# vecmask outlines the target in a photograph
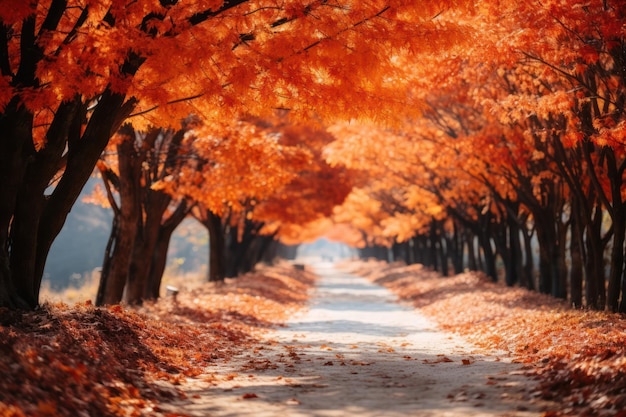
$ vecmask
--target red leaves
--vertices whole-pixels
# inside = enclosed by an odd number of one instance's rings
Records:
[[[157,404],[186,396],[178,387],[187,377],[195,377],[206,372],[206,364],[222,358],[228,358],[252,345],[255,333],[284,319],[288,313],[305,301],[312,279],[308,273],[285,266],[277,266],[228,282],[219,288],[208,285],[193,291],[182,291],[175,306],[168,300],[144,306],[140,312],[117,306],[96,309],[89,302],[69,308],[64,305],[47,306],[42,310],[26,313],[0,310],[0,391],[2,395],[0,415],[20,417],[27,415],[53,416],[98,415],[118,416],[145,415],[148,410],[158,410]],[[252,365],[268,367],[273,364],[264,362]]]
[[[445,356],[441,355],[436,359],[433,360],[427,359],[422,360],[422,362],[426,364],[430,364],[445,363],[454,362],[453,360]]]
[[[47,401],[42,401],[38,402],[37,409],[37,413],[42,416],[52,416],[57,415],[57,406],[55,401],[49,400]]]

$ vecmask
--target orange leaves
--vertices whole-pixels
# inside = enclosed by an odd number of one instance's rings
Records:
[[[600,2],[587,6],[558,1],[549,1],[540,5],[509,2],[496,6],[482,5],[466,15],[454,10],[434,19],[440,45],[417,57],[400,48],[391,59],[392,77],[412,80],[407,89],[410,99],[421,102],[421,115],[394,127],[400,132],[384,131],[354,123],[334,126],[333,132],[339,140],[325,150],[329,162],[361,170],[369,183],[346,201],[354,203],[338,212],[337,221],[353,220],[352,225],[366,232],[371,240],[405,240],[430,217],[443,218],[453,212],[471,220],[478,213],[504,213],[500,201],[517,201],[522,194],[542,204],[552,187],[561,187],[565,182],[556,163],[565,157],[557,153],[562,146],[571,164],[586,165],[585,161],[569,152],[587,138],[600,147],[609,146],[622,156],[624,140],[623,130],[605,125],[610,120],[620,123],[613,115],[621,114],[614,104],[624,93],[624,85],[613,69],[624,53],[616,53],[617,39],[622,39],[624,17],[613,7],[602,7]],[[444,43],[455,38],[452,33],[465,25],[474,27],[464,34],[471,41],[456,49]],[[599,161],[592,155],[592,166],[599,176],[604,176],[605,167],[593,167]],[[448,38],[443,33],[448,21],[454,21]],[[608,192],[606,177],[597,181]],[[522,211],[527,211],[532,202],[523,201]],[[589,186],[586,176],[579,181]],[[622,21],[622,27],[616,27],[615,20]]]
[[[46,416],[53,416],[57,415],[58,411],[57,406],[55,401],[49,400],[51,401],[39,401],[37,407],[37,412],[39,415]]]
[[[599,59],[600,55],[599,51],[592,45],[583,45],[578,51],[583,61],[587,64],[592,64],[596,63]]]
[[[46,6],[28,2],[0,7],[2,20],[6,28],[7,62],[3,62],[3,76],[0,100],[0,109],[15,97],[35,113],[46,111],[55,112],[62,101],[80,97],[81,103],[92,110],[105,90],[137,100],[134,122],[137,128],[146,128],[150,124],[167,127],[192,113],[213,121],[248,114],[266,115],[274,108],[289,109],[293,117],[333,120],[339,118],[359,118],[388,122],[414,109],[413,102],[405,94],[409,79],[402,76],[397,57],[448,47],[461,37],[454,33],[454,23],[431,25],[429,21],[439,12],[466,7],[465,2],[431,2],[423,3],[374,1],[362,2],[346,1],[331,5],[324,1],[304,2],[296,0],[270,5],[261,0],[227,3],[216,0],[197,0],[165,6],[155,0],[101,2],[73,0]],[[23,18],[36,14],[33,45],[22,47],[41,48],[33,79],[19,80],[13,78],[24,60],[19,42],[30,37],[21,34]],[[37,146],[43,146],[47,126],[38,137]],[[92,114],[87,111],[86,122]]]
[[[225,203],[236,211],[241,210],[245,201],[250,199],[263,200],[294,179],[310,161],[312,155],[301,146],[285,147],[280,142],[280,130],[262,126],[251,121],[242,121],[230,125],[208,126],[195,132],[197,138],[193,143],[195,151],[199,157],[207,161],[199,171],[184,173],[177,185],[177,192],[191,196],[216,212],[222,212]],[[202,181],[187,181],[201,175]]]
[[[12,97],[12,92],[10,88],[10,79],[8,76],[0,75],[0,112],[4,112]]]
[[[384,99],[385,106],[377,106],[378,116],[390,106],[400,109],[397,97],[382,92],[392,86],[386,83],[391,75],[388,50],[400,42],[423,42],[424,38],[446,37],[435,32],[424,34],[414,22],[430,18],[423,9],[400,3],[389,6],[384,2],[347,3],[331,7],[324,2],[288,2],[280,7],[266,7],[262,2],[244,2],[224,15],[218,15],[209,22],[177,32],[175,42],[161,38],[140,72],[141,81],[134,84],[133,94],[145,96],[151,104],[162,104],[180,97],[204,94],[203,98],[191,105],[203,110],[195,112],[208,115],[216,112],[229,115],[244,111],[262,115],[270,108],[290,108],[293,115],[308,116],[315,112],[317,117],[334,118],[347,115],[358,117],[376,114],[364,101],[349,99],[364,94]],[[182,20],[185,13],[175,5],[168,13],[171,19]],[[185,7],[202,9],[208,2],[196,2]],[[180,62],[172,62],[169,58],[174,54],[181,57]],[[406,23],[400,29],[397,16],[402,16]],[[393,9],[397,19],[384,19]],[[396,81],[393,90],[398,91],[402,86]],[[165,113],[165,109],[158,107],[155,114]],[[167,23],[170,19],[154,22],[158,25]],[[394,113],[388,112],[384,117],[390,117]],[[157,27],[159,34],[165,30]],[[180,22],[173,27],[181,28]]]
[[[450,363],[454,362],[453,360],[444,355],[438,355],[437,359],[432,360],[426,359],[422,360],[423,363],[428,364],[448,363]],[[463,365],[466,365],[465,361],[464,363],[463,361]]]

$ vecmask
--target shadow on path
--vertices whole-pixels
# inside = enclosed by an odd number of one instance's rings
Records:
[[[480,351],[460,338],[438,331],[434,323],[407,306],[396,302],[395,297],[388,291],[361,278],[337,271],[328,263],[314,268],[321,278],[309,310],[290,320],[287,327],[269,334],[266,343],[250,353],[209,370],[225,376],[213,389],[201,384],[190,388],[190,401],[183,405],[184,414],[223,417],[245,416],[266,417],[272,416],[315,417],[356,416],[486,416],[521,417],[540,416],[542,406],[528,398],[533,383],[523,377],[518,364],[508,363],[505,357]]]

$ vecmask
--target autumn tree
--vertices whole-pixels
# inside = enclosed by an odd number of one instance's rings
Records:
[[[583,305],[581,289],[585,288],[585,305],[592,308],[622,309],[624,294],[623,180],[625,171],[623,129],[624,81],[622,68],[625,61],[623,40],[624,4],[620,1],[576,5],[552,1],[541,3],[506,3],[481,5],[472,21],[483,42],[468,47],[465,51],[423,57],[421,65],[414,65],[405,75],[413,81],[410,93],[427,106],[421,108],[422,117],[402,127],[406,137],[417,141],[420,158],[408,156],[399,164],[375,147],[365,147],[379,156],[378,165],[394,165],[393,172],[408,172],[406,166],[419,165],[424,170],[415,177],[420,187],[437,197],[436,204],[444,207],[445,215],[454,217],[462,227],[470,230],[475,219],[488,215],[487,221],[475,229],[483,233],[482,252],[487,259],[492,243],[505,264],[507,282],[514,283],[520,276],[532,287],[532,240],[540,245],[538,290],[563,298],[568,297],[576,305]],[[606,288],[603,260],[607,255],[611,265]],[[347,149],[345,154],[361,157],[363,152]],[[369,171],[377,176],[378,166]],[[409,183],[400,185],[409,192]],[[385,194],[378,204],[389,197]]]
[[[125,293],[125,302],[136,304],[147,298],[158,298],[161,279],[164,268],[170,238],[175,229],[187,215],[192,204],[185,199],[152,187],[163,179],[177,177],[183,164],[196,164],[188,148],[192,138],[185,138],[185,134],[193,127],[194,119],[188,118],[180,129],[149,128],[146,132],[138,132],[129,125],[124,125],[98,163],[98,168],[105,185],[108,204],[113,209],[113,222],[110,236],[105,252],[96,304],[118,304]]]
[[[573,227],[571,233],[574,238],[573,269],[585,265],[586,303],[591,307],[618,310],[625,308],[617,302],[623,300],[624,276],[623,180],[625,167],[623,131],[624,75],[622,69],[625,58],[623,38],[624,3],[620,1],[608,2],[596,2],[586,5],[566,5],[551,1],[538,8],[529,8],[524,5],[513,6],[510,16],[514,20],[525,15],[538,36],[529,37],[530,32],[511,32],[507,44],[518,54],[519,70],[525,74],[516,88],[504,105],[515,121],[524,126],[526,135],[536,138],[537,150],[545,154],[545,160],[555,165],[562,179],[567,185],[567,199]],[[612,240],[610,247],[610,268],[607,288],[605,288],[605,273],[602,264],[608,239]],[[607,236],[601,236],[604,213],[611,219]],[[580,279],[576,278],[574,287],[578,294],[581,290]]]
[[[412,187],[417,178],[424,175],[424,170],[414,162],[418,151],[415,142],[407,141],[406,137],[388,129],[378,129],[372,125],[340,124],[332,127],[331,132],[339,139],[326,150],[327,160],[333,165],[342,165],[354,170],[360,178],[355,179],[356,186],[343,204],[332,216],[337,223],[349,224],[363,235],[358,245],[366,256],[388,259],[389,248],[410,240],[421,230],[428,229],[433,220],[440,220],[441,209],[433,200],[433,196],[426,192],[421,193],[416,187]],[[439,255],[431,253],[429,259],[434,263]]]
[[[340,203],[348,192],[351,184],[344,170],[328,166],[322,156],[322,148],[335,138],[318,128],[303,124],[294,124],[283,118],[258,119],[248,117],[228,127],[198,129],[199,138],[195,143],[200,163],[194,172],[183,172],[182,182],[164,182],[162,186],[174,193],[182,194],[196,203],[192,213],[208,230],[210,254],[209,280],[218,280],[250,270],[274,243],[282,225],[306,223],[329,214],[334,206]]]
[[[127,118],[135,114],[137,127],[174,125],[179,119],[193,113],[213,119],[246,111],[265,115],[272,108],[288,108],[295,114],[329,117],[367,117],[383,120],[397,117],[409,99],[396,93],[403,83],[390,50],[409,53],[445,47],[463,36],[460,27],[437,20],[450,6],[445,2],[420,3],[379,1],[327,3],[291,1],[277,6],[275,2],[237,0],[227,1],[195,0],[183,2],[146,0],[132,1],[53,0],[16,3],[4,0],[0,4],[0,109],[0,202],[0,302],[1,306],[33,308],[38,304],[39,287],[48,251],[107,143]],[[373,106],[371,99],[385,106]],[[455,8],[465,4],[454,1]]]

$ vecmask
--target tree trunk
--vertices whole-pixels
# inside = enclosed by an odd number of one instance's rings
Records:
[[[209,235],[209,257],[208,280],[210,282],[217,282],[225,280],[225,267],[224,263],[225,249],[224,231],[222,225],[222,221],[221,217],[205,209],[205,216],[198,220],[207,228]]]
[[[583,256],[582,252],[583,248],[581,244],[582,238],[582,234],[580,216],[580,212],[577,208],[577,204],[573,203],[572,208],[572,216],[570,226],[570,256],[571,260],[570,277],[570,297],[572,305],[577,308],[582,307],[583,275]]]
[[[414,238],[410,238],[407,242],[407,263],[408,265],[412,265],[416,263],[415,254],[415,240]]]
[[[0,153],[3,157],[0,170],[0,179],[4,185],[0,193],[0,241],[2,264],[0,282],[0,295],[0,304],[8,307],[35,308],[38,304],[39,292],[45,264],[51,245],[63,226],[70,210],[91,174],[98,158],[113,132],[134,104],[123,105],[124,95],[106,92],[102,95],[85,128],[80,124],[84,119],[85,107],[78,98],[60,104],[48,129],[46,146],[38,152],[34,150],[31,133],[33,116],[12,101],[0,116],[0,129],[2,137],[0,141]],[[50,195],[48,186],[64,165],[63,175]],[[4,158],[10,161],[5,164]]]
[[[469,270],[474,271],[478,271],[479,269],[477,261],[475,246],[475,242],[474,241],[475,239],[474,234],[467,230],[466,229],[464,235],[466,244],[467,252],[467,265]]]
[[[172,201],[172,196],[160,190],[155,190],[145,187],[142,193],[144,194],[143,215],[144,221],[138,221],[137,234],[130,264],[126,287],[125,301],[130,304],[141,304],[150,285],[150,270],[155,249],[160,238],[169,238],[174,229],[186,216],[186,205],[184,201],[171,216],[176,216],[172,231],[167,235],[162,232],[165,214]]]
[[[617,312],[626,312],[623,308],[626,307],[624,300],[624,293],[622,293],[622,288],[624,284],[624,246],[626,227],[622,204],[614,204],[613,229],[613,238],[611,250],[611,256],[609,276],[608,280],[607,307],[610,311]],[[621,306],[619,305],[620,296],[622,297]]]
[[[496,247],[496,253],[500,255],[505,269],[505,282],[507,286],[512,286],[515,282],[514,269],[512,255],[509,245],[508,231],[506,223],[502,222],[494,225],[493,239]]]
[[[604,253],[605,245],[601,236],[602,222],[602,207],[598,204],[595,208],[594,214],[586,229],[586,252],[588,256],[585,266],[585,275],[586,279],[585,292],[585,300],[588,307],[594,309],[603,310],[606,304],[605,280],[604,261]]]
[[[529,228],[525,226],[521,228],[524,250],[524,258],[521,279],[520,284],[524,287],[530,290],[535,290],[534,267],[534,261],[532,245],[532,231],[528,229]]]
[[[428,256],[429,256],[428,245],[428,237],[424,235],[419,235],[414,238],[414,254],[416,262],[425,266],[429,266],[430,264]]]
[[[610,311],[617,312],[626,312],[626,303],[624,300],[626,293],[622,293],[622,288],[626,285],[624,273],[624,247],[626,228],[626,208],[622,199],[623,169],[618,168],[615,154],[610,148],[607,152],[606,164],[611,186],[612,208],[610,212],[612,221],[613,233],[613,238],[611,252],[611,259],[608,283],[607,306]],[[619,304],[620,295],[622,299],[621,305]]]
[[[480,242],[483,254],[484,262],[484,272],[490,277],[493,282],[497,282],[498,278],[496,266],[496,257],[492,247],[490,236],[486,233],[482,233],[480,237]]]
[[[521,284],[523,274],[522,257],[522,249],[520,241],[520,228],[517,220],[512,218],[508,218],[509,232],[509,245],[511,254],[512,272],[513,275],[508,283],[510,285]]]
[[[438,247],[440,243],[439,240],[438,232],[435,219],[433,219],[430,225],[429,248],[429,257],[430,265],[427,266],[432,266],[433,270],[440,271],[438,262],[439,258],[439,249]]]
[[[274,235],[271,236],[263,236],[263,242],[260,248],[260,252],[257,258],[257,263],[262,262],[269,264],[273,264],[277,257],[277,250],[279,242],[276,238],[277,237]]]
[[[138,225],[141,221],[140,190],[141,165],[142,161],[135,157],[134,134],[124,139],[117,147],[118,154],[127,156],[119,159],[119,176],[125,180],[119,181],[118,188],[120,199],[120,207],[114,207],[114,222],[118,223],[118,228],[113,228],[109,240],[109,245],[114,248],[109,257],[104,259],[100,285],[96,305],[119,304],[122,300],[136,239]],[[116,182],[114,173],[109,170],[101,170],[104,181]],[[110,202],[114,202],[110,189],[107,185],[107,191]]]
[[[163,275],[166,267],[168,250],[172,234],[189,213],[187,202],[183,200],[176,209],[160,226],[156,243],[151,259],[147,284],[144,290],[144,299],[155,299],[159,298],[160,288]]]
[[[441,274],[445,277],[449,276],[449,255],[448,257],[449,249],[447,244],[448,240],[446,237],[446,233],[444,229],[444,225],[441,221],[439,224],[440,231],[439,235],[438,250],[438,256],[440,260],[441,268]]]
[[[568,298],[568,270],[566,261],[567,247],[567,236],[568,228],[567,223],[565,223],[560,220],[563,216],[562,212],[556,216],[557,220],[556,226],[557,238],[555,250],[558,255],[556,259],[555,266],[556,267],[555,276],[556,283],[554,291],[552,295],[557,298],[567,300]]]
[[[159,231],[163,212],[158,210],[155,212],[147,213],[145,223],[139,224],[136,230],[136,236],[129,266],[126,284],[126,289],[124,297],[126,303],[138,305],[142,303],[149,284],[149,278],[151,263],[151,259],[154,253],[159,235]]]
[[[112,246],[113,250],[110,254],[106,254],[103,263],[96,305],[107,305],[120,303],[122,300],[136,235],[136,226],[135,222],[124,219],[125,215],[121,215],[117,220],[119,223],[119,228],[112,229],[108,245]]]
[[[463,251],[463,234],[460,228],[455,221],[453,224],[453,234],[450,240],[450,254],[452,261],[454,269],[455,274],[459,274],[463,272],[463,260],[464,256]]]
[[[406,251],[405,242],[400,243],[396,242],[392,245],[392,253],[393,251],[394,260],[401,260],[405,263],[407,263],[406,259],[407,259]]]
[[[537,233],[537,238],[539,246],[539,271],[540,275],[539,282],[539,290],[541,293],[555,295],[559,292],[558,283],[560,281],[557,275],[558,271],[559,254],[557,246],[556,220],[549,210],[545,210],[540,213],[535,213],[535,225]]]
[[[150,268],[147,285],[144,294],[144,299],[158,299],[160,296],[160,289],[163,276],[167,263],[167,256],[172,234],[174,230],[170,231],[160,231],[157,243],[155,246],[154,251],[151,257]]]
[[[497,282],[498,278],[496,266],[496,256],[493,249],[491,241],[491,216],[488,214],[480,217],[480,227],[478,237],[480,246],[482,249],[484,263],[483,267],[484,272],[490,277],[493,282]]]
[[[25,175],[29,157],[32,153],[32,127],[33,116],[27,109],[19,104],[18,99],[14,98],[7,106],[4,112],[0,113],[0,266],[0,306],[12,308],[33,308],[28,301],[32,297],[27,294],[18,293],[12,272],[10,244],[11,239],[9,235],[18,196]]]

